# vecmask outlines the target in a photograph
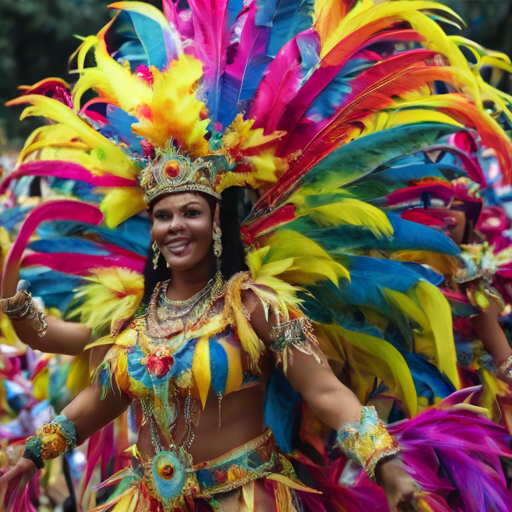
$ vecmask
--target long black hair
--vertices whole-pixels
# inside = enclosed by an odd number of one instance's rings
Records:
[[[221,200],[219,202],[219,222],[222,233],[221,241],[223,250],[221,261],[220,269],[225,279],[228,279],[238,272],[247,270],[244,247],[240,235],[240,216],[242,213],[239,208],[243,201],[244,190],[239,187],[231,187],[223,191]],[[153,269],[153,259],[154,253],[151,248],[144,269],[144,293],[142,301],[143,304],[148,304],[151,298],[154,289],[158,283],[169,279],[169,270],[163,257],[159,257],[157,268]],[[212,217],[215,210],[216,203],[209,200],[211,196],[205,197],[212,206]]]

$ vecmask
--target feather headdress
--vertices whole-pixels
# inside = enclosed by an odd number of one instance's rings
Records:
[[[79,78],[71,91],[64,82],[52,78],[27,89],[11,105],[29,104],[22,116],[44,116],[53,123],[36,130],[22,150],[18,167],[1,183],[2,191],[24,176],[44,176],[53,183],[73,182],[73,199],[40,205],[29,216],[7,258],[7,264],[20,257],[33,232],[45,233],[46,244],[32,243],[33,252],[22,260],[24,266],[43,266],[60,276],[72,276],[96,291],[94,301],[83,288],[75,299],[89,325],[103,304],[117,325],[120,319],[113,301],[121,299],[123,314],[129,315],[140,297],[141,283],[134,275],[141,273],[148,248],[147,225],[137,216],[153,198],[173,190],[199,189],[220,198],[224,189],[237,185],[249,189],[254,202],[240,233],[248,248],[247,262],[256,286],[273,289],[282,303],[301,305],[325,336],[325,350],[334,365],[345,366],[362,401],[382,392],[399,397],[409,415],[458,387],[449,307],[436,288],[442,276],[418,263],[441,259],[445,267],[453,264],[459,249],[442,233],[412,221],[417,218],[414,208],[426,193],[449,199],[451,179],[473,172],[464,165],[436,165],[428,155],[446,145],[450,135],[470,130],[481,144],[494,148],[505,173],[512,168],[512,144],[496,120],[499,113],[509,117],[508,99],[481,81],[459,48],[470,43],[445,35],[436,21],[459,19],[450,9],[430,1],[265,1],[191,0],[187,3],[165,0],[163,12],[143,2],[117,2],[110,6],[120,12],[98,35],[87,37],[75,54]],[[85,67],[86,55],[93,50],[95,66]],[[84,103],[84,94],[92,90],[96,97]],[[491,99],[494,113],[482,106]],[[482,64],[484,52],[473,46]]]

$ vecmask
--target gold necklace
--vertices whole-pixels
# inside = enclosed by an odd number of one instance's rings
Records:
[[[153,338],[160,339],[170,337],[186,330],[190,330],[194,326],[208,313],[217,299],[224,293],[225,281],[221,273],[219,271],[207,284],[203,289],[188,299],[181,301],[172,301],[166,297],[168,282],[160,283],[156,287],[148,307],[146,318],[146,329],[148,334]]]

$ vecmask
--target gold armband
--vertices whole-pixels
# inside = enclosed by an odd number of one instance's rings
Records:
[[[37,332],[40,337],[44,336],[48,327],[45,314],[37,305],[34,301],[32,296],[27,290],[18,290],[16,294],[12,297],[3,299],[0,299],[0,310],[13,321],[27,321],[30,326]]]
[[[276,358],[278,363],[282,362],[285,373],[287,365],[293,362],[292,348],[295,348],[301,352],[313,356],[320,363],[322,363],[318,341],[315,335],[312,323],[308,318],[304,316],[287,321],[274,326],[271,331],[270,336],[271,340],[270,349],[276,354]]]
[[[375,470],[379,462],[383,459],[391,456],[401,451],[401,448],[397,441],[387,430],[384,424],[378,417],[375,408],[373,407],[364,407],[359,421],[345,425],[337,432],[337,444],[346,455],[360,464],[365,470],[371,480],[375,480]]]

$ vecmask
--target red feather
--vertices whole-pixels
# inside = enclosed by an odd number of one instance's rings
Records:
[[[352,57],[362,49],[372,44],[379,42],[381,38],[391,36],[384,30],[394,28],[397,24],[394,20],[380,19],[356,30],[349,36],[338,43],[323,59],[293,100],[288,105],[280,123],[278,129],[291,133],[317,96],[329,85],[336,75],[347,62]],[[396,33],[400,39],[399,29]]]

